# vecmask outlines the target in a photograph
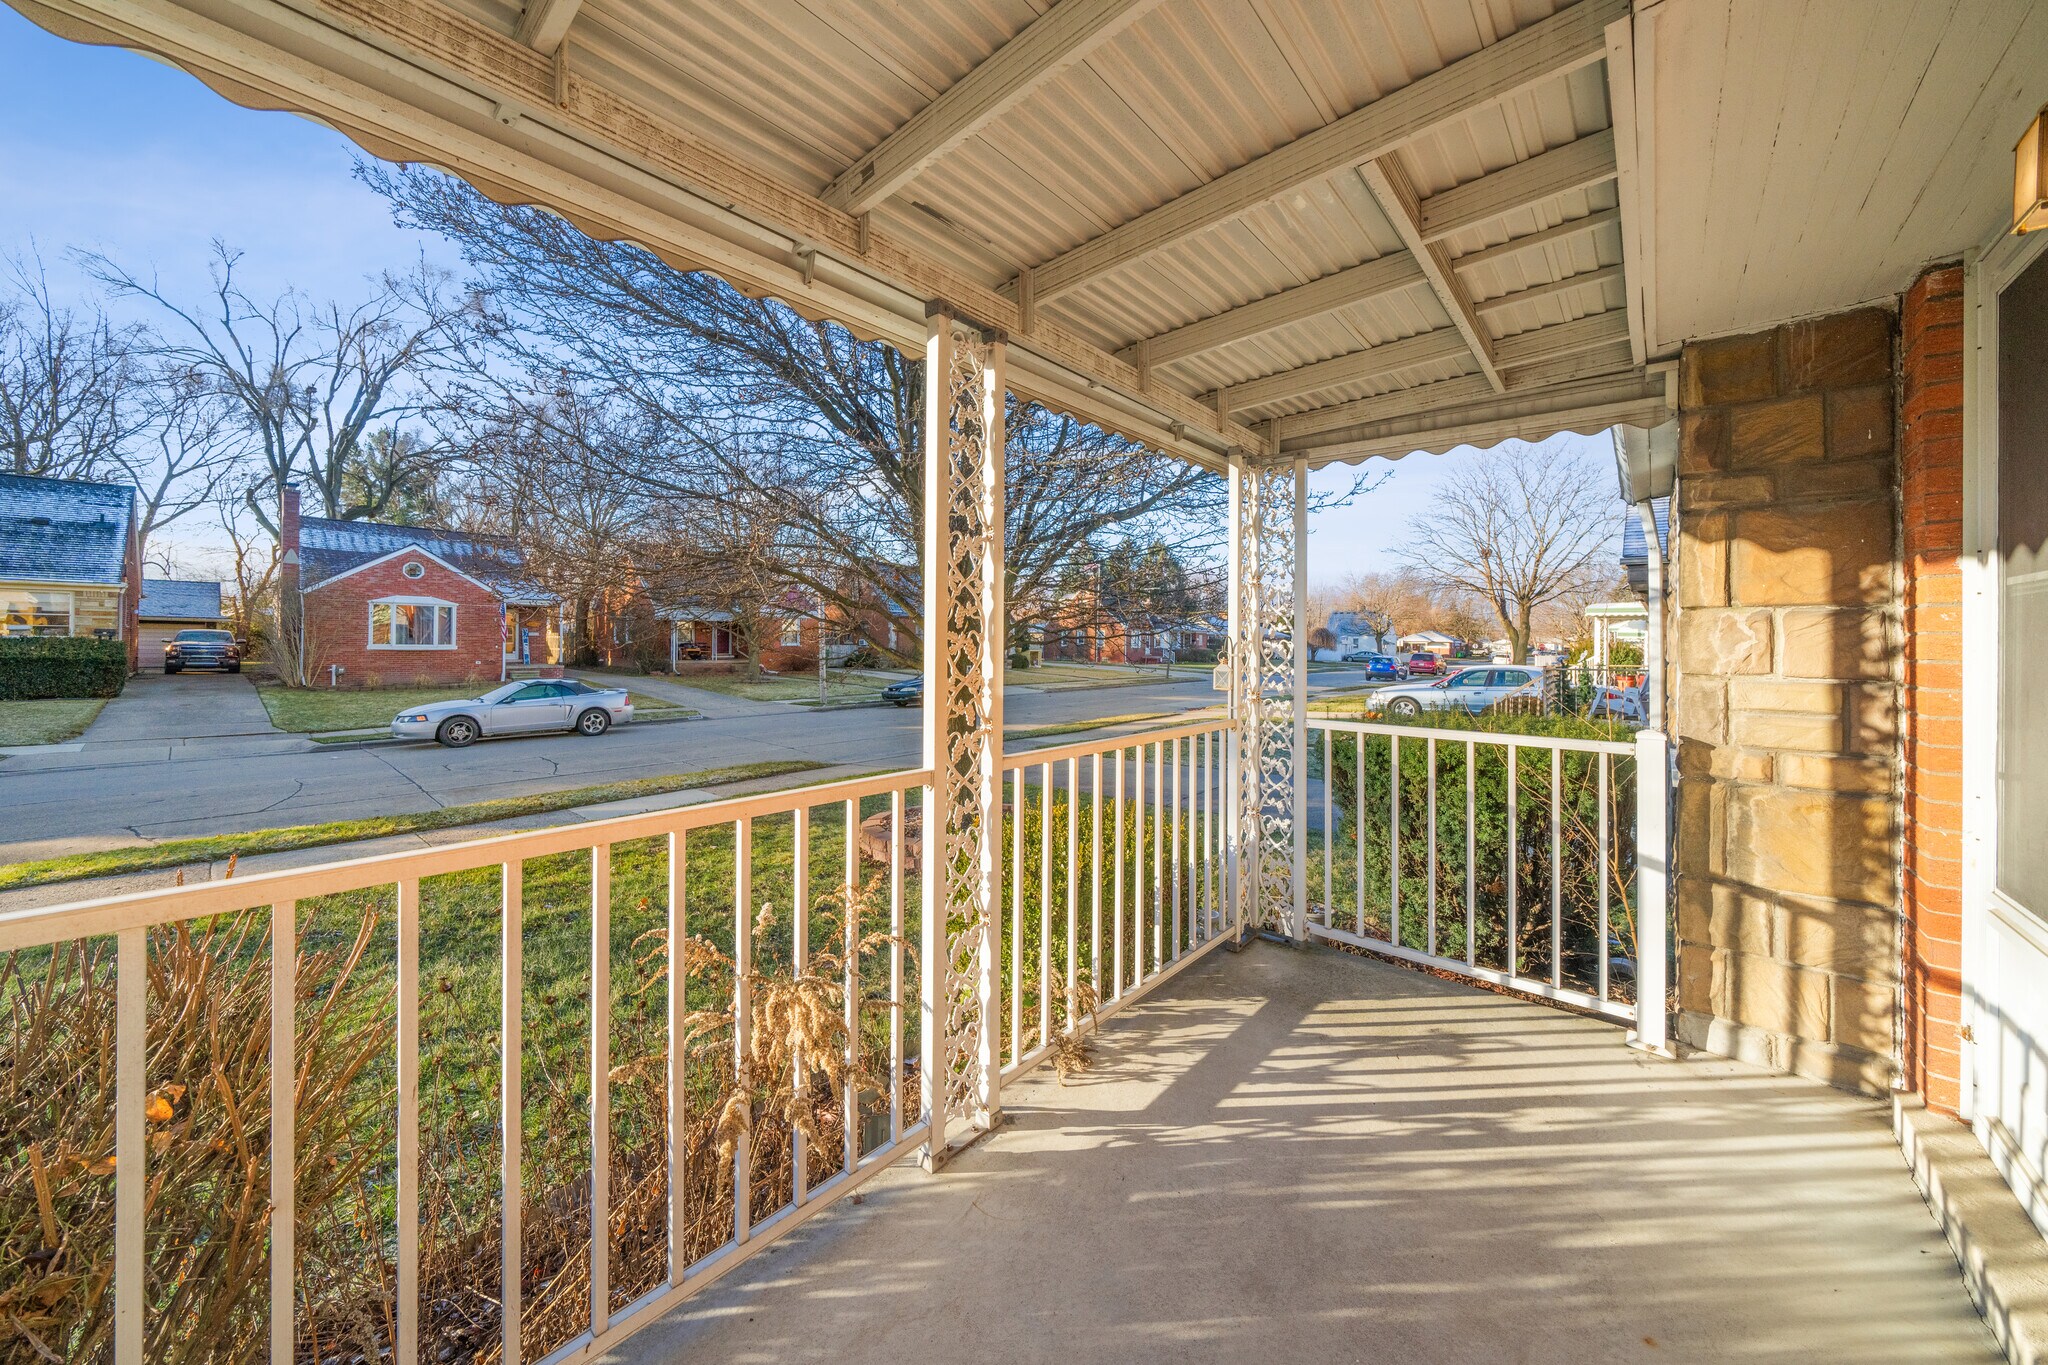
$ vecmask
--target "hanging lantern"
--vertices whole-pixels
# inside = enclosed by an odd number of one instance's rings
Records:
[[[2028,127],[2016,146],[2015,153],[2014,208],[2012,230],[2017,235],[2048,227],[2048,105],[2044,107]]]

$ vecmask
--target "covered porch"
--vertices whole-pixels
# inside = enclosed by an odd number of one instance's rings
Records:
[[[607,1357],[625,1364],[698,1360],[884,1362],[972,1354],[985,1361],[1726,1361],[1993,1362],[1999,1353],[1897,1152],[1884,1104],[1729,1060],[1697,1056],[1680,1067],[1622,1048],[1614,1025],[1337,952],[1260,943],[1240,954],[1211,954],[1103,1027],[1092,1067],[1064,1082],[1045,1068],[1005,1090],[1006,1123],[931,1179],[901,1167],[867,1185],[861,1205],[806,1225]]]
[[[1920,1089],[1980,1131],[2037,1204],[2048,1125],[2035,1075],[2041,969],[1962,917],[1992,914],[1993,740],[1963,720],[1998,714],[1994,668],[1961,677],[1962,609],[1996,642],[1996,443],[1962,446],[1996,410],[1981,331],[2042,250],[2005,234],[2010,138],[2047,93],[2048,11],[2011,0],[1949,5],[1693,0],[1269,7],[1244,2],[786,6],[714,3],[8,0],[61,34],[163,54],[240,102],[309,112],[381,157],[421,160],[922,359],[920,521],[923,759],[916,770],[395,856],[0,917],[0,951],[113,939],[109,1288],[94,1326],[121,1365],[176,1337],[147,1217],[152,1041],[177,1011],[147,974],[186,924],[320,908],[391,932],[390,971],[357,987],[393,1024],[374,1226],[300,1207],[292,1007],[317,962],[270,935],[266,1273],[235,1312],[265,1316],[272,1365],[299,1360],[321,1315],[304,1266],[345,1243],[377,1280],[364,1357],[520,1361],[972,1357],[1975,1360],[1995,1349],[1891,1140],[1878,1095]],[[1620,427],[1627,502],[1674,496],[1670,598],[1654,555],[1646,650],[1677,664],[1633,739],[1587,742],[1311,720],[1306,703],[1307,477],[1319,466]],[[1218,720],[1055,750],[1004,747],[1006,405],[1014,393],[1119,432],[1227,483],[1228,691]],[[496,933],[496,1016],[468,1148],[493,1152],[464,1279],[432,1281],[432,1170],[422,1167],[422,1035],[446,1008],[420,974],[422,896],[449,877]],[[613,1109],[614,916],[702,950],[651,958],[666,1017],[639,1008],[638,1127]],[[1096,1068],[1060,1088],[1046,1065],[1106,1018]],[[584,1060],[582,1089],[524,1058],[527,1031]],[[584,945],[527,960],[529,915]],[[890,846],[865,861],[852,831],[886,809]],[[792,991],[821,1030],[779,1049]],[[1997,912],[2017,942],[2048,943],[2017,902]],[[1402,960],[1436,977],[1307,946],[1334,941]],[[2004,1032],[1980,1058],[1964,1019]],[[522,1085],[560,1106],[536,1123]]]

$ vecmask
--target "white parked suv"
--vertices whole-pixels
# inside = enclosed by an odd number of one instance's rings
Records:
[[[1429,683],[1407,683],[1383,688],[1366,696],[1365,707],[1368,714],[1386,714],[1405,718],[1417,716],[1426,711],[1445,711],[1461,708],[1476,715],[1506,697],[1522,695],[1541,696],[1541,670],[1526,666],[1466,668]]]

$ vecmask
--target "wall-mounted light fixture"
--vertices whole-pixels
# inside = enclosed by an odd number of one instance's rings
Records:
[[[2024,132],[2015,149],[2014,208],[2011,231],[2018,235],[2048,227],[2048,106],[2044,106]]]

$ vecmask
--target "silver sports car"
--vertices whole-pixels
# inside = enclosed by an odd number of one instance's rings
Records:
[[[477,698],[431,703],[408,709],[394,718],[390,732],[397,738],[437,741],[447,747],[464,747],[483,737],[570,731],[594,737],[632,719],[633,708],[628,691],[622,688],[600,689],[576,680],[534,680],[507,683]]]

